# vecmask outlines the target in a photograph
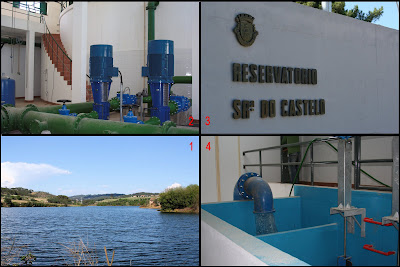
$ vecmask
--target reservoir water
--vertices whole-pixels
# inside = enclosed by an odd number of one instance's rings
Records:
[[[154,209],[144,209],[137,207],[95,207],[69,207],[1,208],[1,247],[10,243],[10,238],[14,238],[17,245],[26,245],[30,252],[38,258],[32,265],[58,265],[72,263],[72,257],[67,258],[66,249],[59,244],[69,245],[74,241],[81,239],[92,247],[96,246],[99,265],[107,265],[104,250],[105,245],[111,262],[112,250],[116,251],[113,265],[129,265],[132,259],[132,265],[199,265],[199,214],[162,213]]]

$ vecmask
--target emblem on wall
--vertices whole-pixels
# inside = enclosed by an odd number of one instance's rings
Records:
[[[240,14],[236,16],[235,20],[237,24],[233,31],[236,35],[238,41],[241,45],[246,47],[251,46],[254,42],[258,33],[255,29],[255,25],[253,23],[254,19],[255,18],[250,15],[246,14]]]

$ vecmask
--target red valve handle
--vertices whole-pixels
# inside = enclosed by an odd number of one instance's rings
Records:
[[[364,218],[364,222],[372,223],[375,224],[382,225],[382,223],[380,222],[375,221],[371,218],[366,218],[368,217]],[[385,224],[382,226],[390,226],[394,225],[391,223],[387,223],[389,224]]]
[[[395,254],[395,252],[393,251],[385,252],[377,250],[373,248],[373,245],[369,245],[367,244],[363,246],[363,248],[377,253],[387,256]]]

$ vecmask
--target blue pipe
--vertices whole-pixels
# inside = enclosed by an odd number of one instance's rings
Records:
[[[234,200],[238,200],[249,199],[254,200],[254,213],[270,213],[276,211],[273,207],[273,197],[272,192],[268,183],[263,180],[261,176],[255,173],[246,173],[241,176],[236,184],[234,192]]]
[[[235,186],[233,195],[235,200],[254,200],[254,210],[256,225],[256,234],[259,235],[272,233],[277,232],[274,216],[275,209],[273,207],[273,195],[270,187],[267,182],[264,181],[261,176],[256,173],[244,173],[238,180]]]

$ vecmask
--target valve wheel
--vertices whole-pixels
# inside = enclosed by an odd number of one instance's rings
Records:
[[[67,102],[71,102],[71,100],[63,99],[59,99],[61,100],[57,100],[57,102],[62,102],[64,104]]]

